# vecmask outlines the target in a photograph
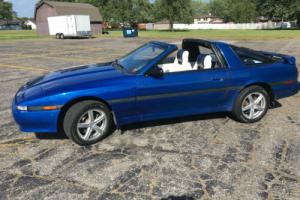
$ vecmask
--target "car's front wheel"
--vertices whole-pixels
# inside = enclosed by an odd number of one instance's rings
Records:
[[[93,144],[103,139],[107,136],[112,132],[114,127],[112,114],[105,104],[97,101],[84,101],[76,104],[69,108],[65,115],[63,126],[66,135],[76,143],[80,145],[85,146]]]
[[[254,123],[259,121],[264,117],[268,110],[270,105],[270,97],[267,91],[263,88],[259,86],[252,86],[243,90],[239,95],[235,103],[233,110],[233,114],[237,120],[243,123]]]

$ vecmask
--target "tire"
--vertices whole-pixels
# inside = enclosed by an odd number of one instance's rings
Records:
[[[232,113],[236,120],[243,123],[254,123],[260,121],[266,114],[270,106],[270,97],[268,93],[263,87],[257,86],[251,86],[247,88],[246,88],[240,92],[240,93],[236,100]]]
[[[103,103],[96,101],[88,100],[90,101],[83,101],[76,104],[69,108],[65,115],[63,123],[63,127],[64,131],[68,138],[72,140],[79,145],[86,146],[94,144],[98,142],[106,137],[113,132],[114,128],[113,118],[111,113],[107,106]],[[99,116],[104,116],[104,120],[100,122],[96,122],[97,119],[102,118]],[[94,119],[91,124],[91,117],[89,116],[93,116],[92,119]],[[98,134],[97,130],[101,130]]]
[[[61,32],[60,37],[60,39],[65,39],[64,33],[63,35]]]
[[[60,39],[60,34],[58,32],[55,37],[56,39]]]

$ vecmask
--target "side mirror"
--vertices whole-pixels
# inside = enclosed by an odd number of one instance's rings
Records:
[[[162,68],[158,67],[159,66],[154,66],[147,74],[148,76],[152,76],[153,77],[158,78],[163,76],[163,72]]]

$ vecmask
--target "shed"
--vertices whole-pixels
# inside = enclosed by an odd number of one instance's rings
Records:
[[[103,19],[100,13],[98,8],[90,4],[82,3],[59,2],[53,1],[42,1],[37,4],[36,3],[35,14],[35,19],[37,27],[37,31],[39,35],[49,35],[48,21],[48,17],[58,16],[71,15],[90,15],[92,33],[95,35],[103,33],[102,32],[102,25]]]

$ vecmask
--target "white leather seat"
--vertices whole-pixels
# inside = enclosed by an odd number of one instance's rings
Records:
[[[164,72],[176,72],[185,71],[194,70],[189,62],[189,52],[184,50],[179,50],[175,59],[174,63],[164,64],[160,67],[162,68]]]
[[[216,56],[212,54],[208,55],[203,54],[199,54],[197,58],[197,60],[194,66],[195,69],[202,70],[207,69],[211,69],[215,68],[217,62],[216,60]]]
[[[205,56],[203,65],[204,67],[204,69],[212,69],[213,64],[212,61],[212,56],[210,55],[206,55],[208,56]]]

